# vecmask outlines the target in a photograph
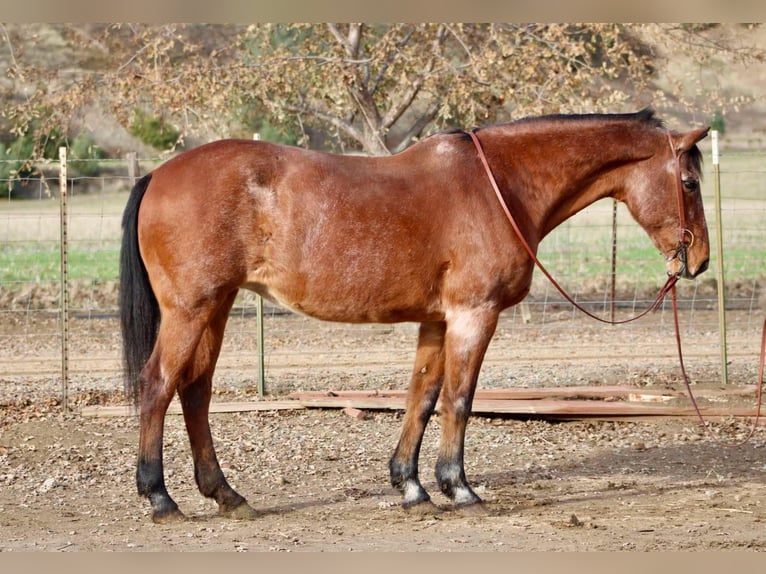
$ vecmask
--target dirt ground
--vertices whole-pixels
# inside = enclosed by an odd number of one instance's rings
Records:
[[[172,525],[154,525],[149,518],[149,504],[135,493],[137,422],[133,417],[81,417],[79,407],[90,404],[125,404],[111,359],[100,369],[91,361],[87,373],[74,370],[71,414],[61,414],[57,383],[50,377],[22,373],[21,359],[50,351],[5,348],[3,359],[9,374],[0,376],[0,551],[543,551],[766,550],[766,427],[761,425],[747,444],[734,448],[721,447],[692,419],[557,421],[500,417],[471,417],[466,446],[466,473],[486,503],[483,515],[451,510],[448,500],[438,492],[433,475],[439,429],[438,415],[427,428],[420,461],[422,481],[443,513],[432,515],[410,514],[400,507],[400,496],[389,484],[387,462],[399,436],[401,412],[369,412],[357,420],[338,410],[309,409],[242,412],[210,416],[220,460],[231,483],[261,514],[256,521],[240,522],[216,516],[216,505],[197,493],[182,417],[169,414],[166,420],[165,465],[167,487],[190,520]],[[618,349],[605,360],[595,351],[615,345],[615,331],[603,326],[578,327],[556,335],[555,328],[511,336],[501,323],[479,387],[590,384],[623,384],[681,389],[673,359],[649,360]],[[414,350],[412,328],[292,336],[288,320],[270,345],[330,349],[327,355],[291,355],[291,360],[274,358],[270,379],[280,391],[266,401],[299,389],[404,388],[409,370],[404,349]],[[253,345],[233,321],[214,401],[257,400],[252,382],[254,371],[226,354]],[[700,347],[712,335],[707,331],[690,340],[691,373],[696,377],[715,366],[715,355]],[[712,421],[714,435],[730,441],[742,439],[750,427],[750,420],[729,418]],[[757,349],[745,348],[731,362],[735,378],[753,384]],[[666,336],[651,323],[618,336],[628,350],[636,342]],[[104,349],[115,349],[114,321],[105,319],[87,330],[101,332]],[[570,350],[570,359],[532,361],[541,346],[556,354],[552,339]],[[362,360],[344,366],[331,352],[335,345],[356,348]],[[390,352],[393,359],[364,362],[367,348]],[[744,347],[734,334],[729,342],[733,348]],[[19,358],[19,369],[11,369],[12,354]],[[589,346],[571,348],[573,337]],[[8,322],[0,331],[20,328]]]

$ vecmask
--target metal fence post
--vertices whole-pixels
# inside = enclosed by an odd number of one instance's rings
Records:
[[[610,305],[610,319],[614,324],[615,319],[616,293],[616,276],[617,254],[617,224],[618,202],[615,198],[613,201],[612,222],[612,234],[611,257],[610,291],[611,298]]]
[[[265,339],[264,330],[264,311],[263,298],[258,294],[256,294],[256,305],[257,313],[256,324],[258,344],[258,369],[257,390],[259,397],[265,396],[265,360],[264,343]],[[260,134],[256,132],[253,136],[253,140],[260,141]]]
[[[68,321],[69,317],[68,308],[68,201],[67,178],[67,147],[59,147],[60,171],[59,177],[60,199],[60,297],[61,347],[61,377],[62,409],[65,414],[68,409],[68,341],[69,336]]]
[[[716,220],[717,254],[718,259],[717,274],[717,295],[720,342],[721,381],[724,385],[728,383],[727,338],[726,327],[726,300],[724,276],[724,262],[722,232],[722,216],[718,138],[718,131],[712,130],[712,150]]]

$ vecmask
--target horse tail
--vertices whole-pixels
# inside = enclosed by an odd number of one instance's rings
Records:
[[[120,285],[119,302],[123,352],[124,386],[126,395],[132,399],[134,406],[138,406],[139,394],[139,379],[141,371],[151,355],[157,337],[160,315],[158,302],[150,284],[146,268],[140,254],[138,240],[138,214],[140,205],[151,179],[150,173],[139,180],[133,188],[128,199],[123,216],[122,225],[123,232],[120,259]]]

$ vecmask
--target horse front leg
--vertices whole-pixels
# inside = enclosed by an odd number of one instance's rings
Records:
[[[406,401],[406,407],[400,439],[389,463],[391,482],[403,495],[403,509],[420,509],[426,512],[434,508],[430,501],[430,497],[420,483],[418,475],[418,460],[424,432],[435,406],[442,386],[444,369],[444,340],[446,324],[442,322],[424,323],[420,325],[415,363]]]
[[[440,412],[441,434],[435,473],[440,490],[458,506],[476,505],[482,502],[468,484],[464,468],[464,453],[465,433],[480,369],[487,348],[497,325],[498,313],[493,309],[466,309],[447,314],[445,378],[441,396],[441,408]]]

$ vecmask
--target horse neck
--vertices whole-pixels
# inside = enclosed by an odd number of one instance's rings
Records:
[[[616,196],[621,192],[630,164],[654,156],[654,144],[650,144],[651,138],[631,134],[631,129],[616,129],[612,126],[602,130],[578,126],[565,126],[569,129],[536,131],[529,129],[517,134],[509,134],[496,144],[489,142],[486,147],[500,150],[501,158],[492,163],[506,166],[503,190],[507,202],[523,210],[529,232],[539,241],[555,228],[573,215],[602,198]]]

